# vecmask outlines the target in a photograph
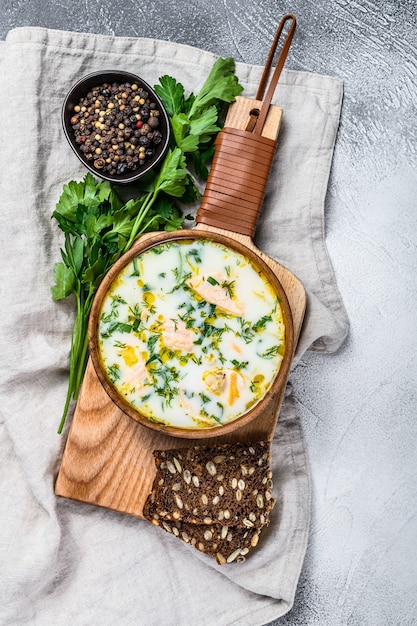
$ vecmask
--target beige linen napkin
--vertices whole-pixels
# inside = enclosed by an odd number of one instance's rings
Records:
[[[245,563],[219,567],[214,561],[143,520],[54,497],[53,487],[66,437],[56,434],[66,391],[70,334],[74,311],[72,302],[52,302],[50,295],[54,267],[64,238],[50,217],[65,182],[82,178],[85,172],[65,141],[59,116],[65,93],[74,82],[91,71],[114,68],[134,71],[152,85],[166,72],[196,92],[216,59],[212,54],[182,45],[147,39],[119,38],[22,27],[11,32],[1,45],[0,116],[2,167],[0,177],[0,252],[2,313],[0,391],[0,624],[48,625],[135,624],[246,626],[263,625],[290,610],[307,544],[310,502],[308,468],[300,424],[289,390],[272,447],[277,504],[257,550]],[[323,241],[323,207],[340,113],[343,86],[339,79],[285,70],[274,99],[284,110],[284,119],[256,243],[298,275],[308,290],[308,310],[296,359],[311,347],[329,352],[338,348],[347,331],[347,321]],[[263,68],[238,63],[236,71],[248,97],[253,97]]]

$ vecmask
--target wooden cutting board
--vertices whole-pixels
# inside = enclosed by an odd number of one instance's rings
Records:
[[[112,402],[100,383],[90,359],[88,365],[67,440],[55,486],[55,493],[60,496],[141,517],[145,501],[151,490],[156,471],[152,453],[156,449],[165,449],[237,441],[245,442],[265,440],[270,441],[274,433],[284,393],[284,388],[271,407],[255,421],[229,435],[208,439],[182,439],[147,429],[126,415]],[[285,289],[293,317],[295,350],[302,325],[306,302],[305,291],[300,281],[287,269],[257,249],[249,236],[205,225],[203,230],[223,234],[242,243],[256,252],[271,268]],[[246,127],[249,111],[261,106],[260,101],[239,97],[229,110],[225,126],[242,129]],[[283,112],[279,107],[271,106],[262,132],[263,136],[276,140]],[[152,237],[154,233],[141,237]]]

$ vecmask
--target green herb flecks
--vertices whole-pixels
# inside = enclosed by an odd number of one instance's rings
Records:
[[[180,249],[178,248],[177,253],[178,251],[178,260],[177,267],[173,268],[172,272],[174,276],[174,283],[171,290],[167,293],[171,293],[179,289],[185,285],[186,280],[192,277],[192,273],[185,269],[185,262],[184,258]]]
[[[130,333],[132,329],[132,327],[130,324],[116,321],[111,323],[110,323],[106,330],[101,333],[101,335],[103,339],[110,337],[114,332],[118,331],[122,333]]]
[[[230,281],[224,280],[221,285],[226,291],[227,294],[231,299],[234,295],[234,286],[235,282],[234,280]]]
[[[257,332],[261,330],[264,330],[267,324],[267,323],[272,321],[272,319],[271,315],[265,315],[256,322],[252,327],[255,332]]]
[[[153,379],[154,389],[156,394],[161,397],[163,409],[170,406],[173,399],[179,392],[178,386],[179,376],[178,370],[175,367],[164,364],[158,367],[150,369]]]
[[[235,359],[232,359],[231,362],[237,370],[245,369],[244,368],[248,366],[248,361],[243,361],[241,362]]]
[[[118,363],[113,365],[109,366],[107,369],[109,378],[112,383],[115,383],[119,378],[120,380],[120,371]]]
[[[139,303],[136,303],[132,306],[128,306],[128,323],[131,324],[132,329],[134,332],[138,332],[142,324],[141,311],[142,313]]]
[[[209,396],[207,396],[204,392],[200,392],[199,397],[202,405],[203,405],[200,409],[200,416],[210,419],[220,424],[221,420],[224,411],[224,407],[220,402],[216,402],[213,406],[213,403]],[[218,415],[213,411],[218,411],[220,415]]]
[[[254,332],[252,326],[250,322],[242,318],[239,318],[240,328],[240,334],[246,344],[251,343],[254,337]]]
[[[139,259],[135,258],[133,260],[133,271],[131,275],[134,276],[139,277],[140,275],[138,264],[138,260]]]
[[[158,334],[154,334],[150,336],[147,342],[147,346],[150,354],[152,357],[154,354],[156,344],[159,338],[159,336]]]
[[[271,359],[277,355],[278,354],[279,354],[280,345],[275,345],[258,355],[266,359]]]
[[[187,256],[191,256],[196,264],[201,264],[202,262],[201,256],[199,251],[195,249],[191,249],[187,254]]]

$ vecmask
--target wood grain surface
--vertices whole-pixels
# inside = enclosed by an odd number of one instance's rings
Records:
[[[156,449],[164,449],[235,441],[271,440],[275,429],[285,389],[285,385],[265,412],[255,421],[226,436],[220,436],[213,439],[183,439],[148,429],[127,416],[112,402],[101,384],[90,359],[87,369],[66,444],[55,486],[55,493],[60,496],[100,506],[141,517],[145,501],[151,489],[156,471],[152,453]],[[302,324],[306,301],[305,291],[299,280],[287,269],[257,249],[250,238],[227,230],[204,226],[202,230],[225,235],[244,244],[267,263],[281,283],[287,295],[293,318],[295,350]],[[225,125],[235,128],[245,128],[250,110],[259,106],[261,102],[239,97],[229,110]],[[275,139],[278,134],[283,111],[274,105],[270,110],[263,132],[264,136]],[[140,238],[152,237],[154,232]]]

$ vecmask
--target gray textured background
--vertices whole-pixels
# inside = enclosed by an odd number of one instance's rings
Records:
[[[345,95],[340,128],[326,205],[326,238],[337,279],[351,322],[351,334],[340,351],[331,357],[308,352],[291,377],[304,428],[311,465],[313,488],[313,515],[310,541],[293,611],[273,624],[277,626],[405,626],[417,624],[417,504],[416,336],[417,144],[416,104],[417,100],[417,9],[415,0],[350,0],[294,0],[293,4],[262,0],[211,0],[124,2],[89,0],[51,3],[44,0],[0,1],[0,39],[12,28],[27,25],[128,36],[153,37],[190,44],[239,61],[263,64],[279,19],[287,11],[297,14],[298,28],[286,67],[338,76],[345,81]]]

